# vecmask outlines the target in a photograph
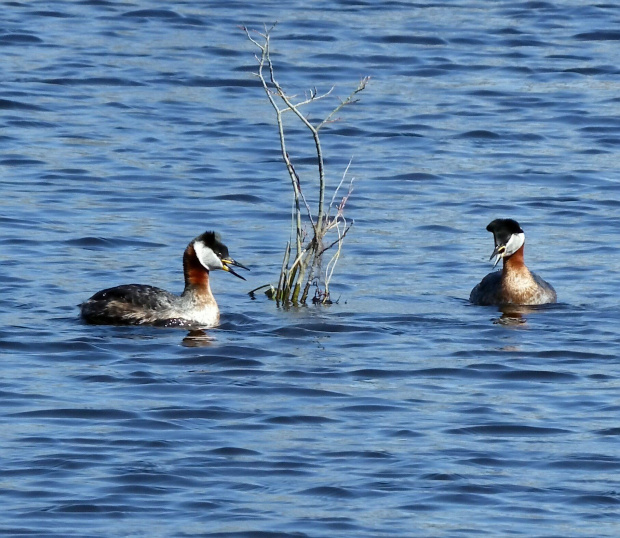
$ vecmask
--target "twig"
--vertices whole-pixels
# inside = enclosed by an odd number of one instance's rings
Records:
[[[350,222],[352,223],[347,224],[341,236],[340,234],[339,234],[338,238],[333,241],[332,243],[325,247],[320,250],[316,255],[320,256],[325,252],[330,249],[335,245],[342,242],[342,241],[348,232],[351,228],[353,226],[354,222]]]
[[[331,218],[331,212],[335,205],[336,199],[351,166],[349,162],[326,210],[325,205],[326,173],[319,131],[326,124],[333,121],[334,116],[344,107],[357,101],[355,96],[365,88],[368,82],[368,77],[363,78],[356,89],[344,100],[339,103],[320,123],[314,126],[301,111],[302,107],[331,95],[334,88],[320,94],[316,87],[305,92],[305,98],[297,102],[293,102],[294,96],[289,96],[280,85],[276,77],[270,49],[270,33],[275,28],[275,24],[269,28],[265,27],[264,33],[254,32],[261,38],[260,42],[246,27],[242,27],[247,37],[259,50],[260,54],[255,55],[258,65],[257,75],[275,113],[282,157],[287,169],[294,192],[294,204],[292,214],[292,232],[296,236],[287,243],[283,259],[276,295],[276,300],[283,303],[305,303],[311,283],[320,281],[320,275],[322,271],[322,254],[337,244],[337,250],[325,268],[325,292],[317,291],[323,303],[329,301],[329,286],[336,264],[341,252],[343,241],[352,225],[347,222],[344,216],[344,208],[352,191],[353,178],[350,183],[348,192],[341,200],[337,207],[336,217]],[[318,200],[315,214],[310,206],[302,188],[302,181],[293,164],[287,148],[284,125],[282,115],[291,111],[309,131],[314,142],[318,173]],[[308,221],[312,227],[312,237],[306,238],[302,223],[301,206],[302,202],[305,208]],[[337,232],[338,238],[325,247],[324,243],[326,234],[333,229]],[[289,266],[293,241],[295,245],[295,254],[292,262]],[[319,278],[314,277],[318,270]]]
[[[365,89],[366,86],[370,79],[370,77],[365,77],[361,79],[360,83],[357,88],[328,115],[317,127],[317,131],[321,129],[326,123],[330,122],[331,118],[340,111],[343,107],[347,105],[352,104],[358,101],[353,99],[354,96]]]

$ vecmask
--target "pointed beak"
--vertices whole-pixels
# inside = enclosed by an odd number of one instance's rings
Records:
[[[497,245],[492,254],[489,259],[489,260],[493,260],[493,267],[495,267],[504,256],[506,251],[506,246],[504,245]]]
[[[241,279],[246,280],[244,277],[234,271],[231,266],[238,267],[249,271],[250,269],[242,264],[236,261],[231,258],[225,258],[221,260],[222,264],[222,269],[234,275]]]

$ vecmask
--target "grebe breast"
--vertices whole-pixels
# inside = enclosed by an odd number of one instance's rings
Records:
[[[524,262],[524,255],[525,235],[518,222],[512,219],[496,219],[487,225],[487,230],[493,233],[495,248],[491,256],[494,261],[494,266],[503,259],[503,267],[501,271],[491,273],[484,277],[480,283],[474,287],[470,295],[470,302],[479,305],[502,305],[507,304],[530,305],[539,305],[557,302],[557,294],[551,285],[527,268]]]

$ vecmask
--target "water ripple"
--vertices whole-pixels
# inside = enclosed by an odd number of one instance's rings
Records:
[[[472,426],[448,430],[448,433],[461,434],[474,434],[500,436],[539,436],[569,433],[571,432],[565,429],[530,426],[523,425],[501,424],[488,424],[490,425]]]
[[[620,382],[617,291],[620,122],[616,86],[617,7],[611,4],[561,6],[548,1],[420,3],[323,2],[282,5],[233,2],[154,4],[88,0],[75,2],[6,2],[0,35],[4,77],[0,95],[2,210],[0,217],[0,330],[3,476],[0,534],[14,535],[87,536],[134,535],[261,537],[476,536],[484,534],[567,535],[617,537],[617,395]],[[344,216],[352,223],[331,284],[337,304],[283,309],[260,294],[250,300],[248,290],[276,281],[290,225],[290,180],[284,167],[273,112],[256,76],[255,50],[238,25],[262,31],[264,21],[278,21],[271,46],[277,76],[288,94],[302,100],[311,91],[332,93],[301,108],[314,122],[328,113],[367,75],[368,87],[320,129],[328,200],[350,162],[336,205],[355,178]],[[189,240],[208,227],[219,230],[234,256],[253,268],[247,285],[216,271],[210,280],[222,314],[222,326],[199,334],[151,327],[94,327],[81,324],[77,305],[98,289],[125,282],[141,282],[180,292],[182,251]],[[488,271],[493,241],[485,226],[500,215],[518,219],[527,234],[526,263],[557,287],[562,303],[553,307],[509,312],[468,305],[469,291]],[[288,145],[308,205],[316,207],[316,161],[312,140],[284,113]]]

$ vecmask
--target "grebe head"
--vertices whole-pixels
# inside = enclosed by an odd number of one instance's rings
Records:
[[[193,240],[191,244],[201,265],[208,271],[220,269],[224,270],[244,280],[246,279],[234,271],[231,266],[239,267],[248,270],[248,268],[230,257],[228,249],[221,241],[219,235],[214,232],[207,231]]]
[[[495,248],[489,259],[494,260],[493,267],[495,267],[500,260],[511,256],[523,246],[525,239],[524,233],[518,222],[512,219],[495,219],[485,228],[494,235]]]

